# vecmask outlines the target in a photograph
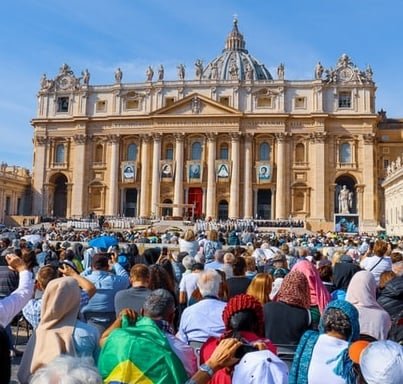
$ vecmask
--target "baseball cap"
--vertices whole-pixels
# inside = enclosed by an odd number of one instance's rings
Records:
[[[269,350],[262,350],[260,351],[252,352],[245,354],[238,364],[235,366],[232,379],[232,383],[254,384],[254,383],[258,384],[262,383],[269,384],[284,384],[288,383],[288,369],[287,365]]]
[[[403,347],[399,344],[390,340],[383,340],[370,343],[362,352],[360,358],[360,366],[362,374],[367,384],[393,384],[402,382],[403,374]]]

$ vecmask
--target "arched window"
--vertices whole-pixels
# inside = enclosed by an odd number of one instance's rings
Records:
[[[295,160],[297,163],[301,163],[305,161],[305,148],[304,144],[300,143],[298,143],[295,148]]]
[[[348,143],[342,143],[340,146],[340,163],[350,163],[352,162],[351,145]]]
[[[269,161],[270,159],[270,146],[267,142],[263,142],[265,143],[260,144],[259,156],[259,160],[262,161]]]
[[[191,151],[191,160],[201,160],[202,148],[201,143],[197,141],[192,144]]]
[[[218,157],[222,160],[228,160],[228,145],[226,144],[221,144],[220,149],[220,157]]]
[[[165,159],[168,160],[173,160],[173,144],[169,143],[171,144],[167,144],[165,151]]]
[[[57,144],[55,154],[55,163],[60,164],[64,163],[65,161],[65,149],[64,144]]]
[[[135,161],[137,158],[137,145],[133,143],[129,145],[127,149],[127,160],[131,161]]]
[[[95,162],[98,163],[102,163],[103,161],[103,148],[102,144],[98,144],[96,145],[95,154]]]

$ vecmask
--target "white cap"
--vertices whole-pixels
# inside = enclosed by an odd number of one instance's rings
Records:
[[[263,350],[245,354],[238,364],[235,366],[232,378],[232,383],[252,384],[253,383],[259,384],[263,383],[268,384],[288,384],[288,369],[287,365],[269,350]]]
[[[362,352],[360,358],[360,366],[362,374],[368,384],[395,384],[403,382],[403,347],[397,343],[389,340],[371,342]]]

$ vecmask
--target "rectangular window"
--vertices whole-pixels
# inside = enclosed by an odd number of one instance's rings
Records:
[[[295,109],[306,109],[306,97],[296,97],[294,100],[295,105]]]
[[[68,112],[69,104],[69,98],[67,97],[59,97],[57,100],[57,112]]]
[[[384,159],[383,162],[383,168],[386,169],[387,169],[387,168],[389,165],[389,159]]]
[[[175,101],[175,98],[173,97],[166,97],[165,100],[165,107],[167,107],[173,105]]]
[[[272,97],[268,96],[261,96],[257,98],[256,103],[257,108],[272,108]]]
[[[227,96],[222,96],[224,97],[220,97],[219,101],[222,105],[229,106],[230,102],[230,98]]]
[[[351,92],[340,92],[339,94],[338,103],[338,107],[341,108],[351,108]]]
[[[173,147],[168,147],[166,150],[166,159],[169,160],[173,160]]]
[[[139,109],[139,101],[138,99],[134,100],[130,100],[130,99],[126,101],[126,109],[129,110],[134,110]]]
[[[96,106],[96,112],[106,112],[106,101],[104,100],[99,100],[101,101],[97,101]]]

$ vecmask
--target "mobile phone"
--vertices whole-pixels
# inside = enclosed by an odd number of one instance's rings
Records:
[[[252,345],[248,344],[242,344],[236,351],[234,357],[240,359],[247,353],[251,352],[258,351],[258,348]]]

